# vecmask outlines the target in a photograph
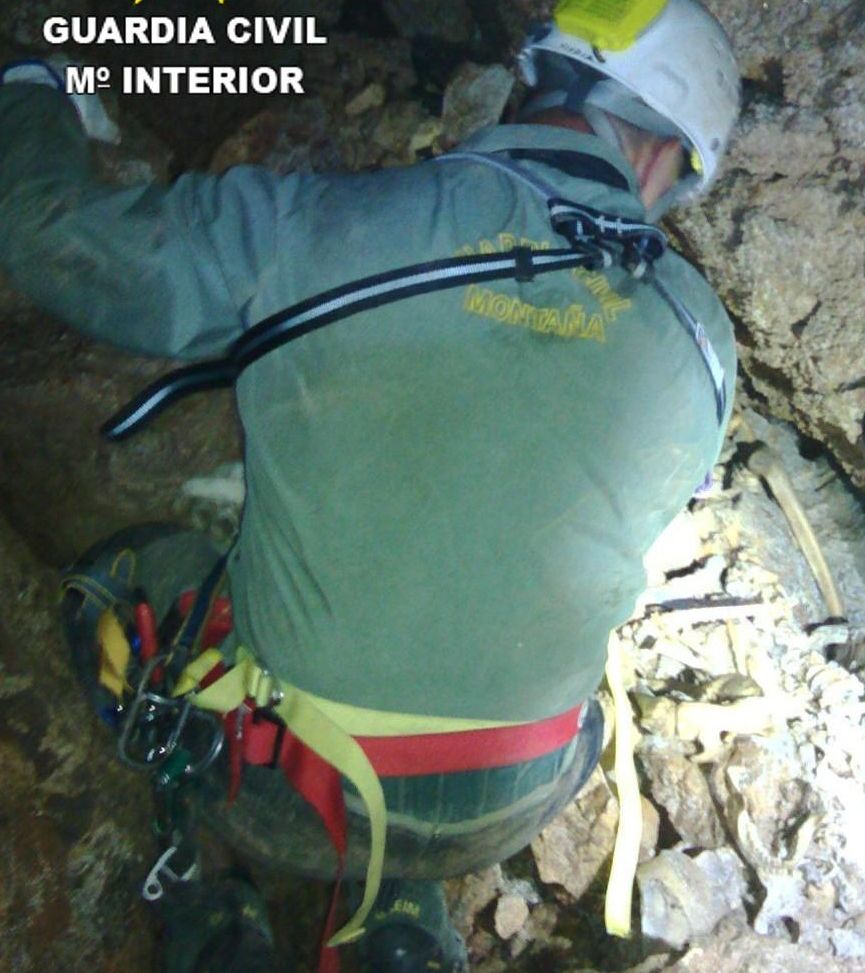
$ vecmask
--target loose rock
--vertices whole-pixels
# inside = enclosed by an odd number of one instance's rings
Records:
[[[618,820],[618,804],[609,789],[602,772],[598,769],[576,800],[532,842],[532,850],[541,880],[546,883],[554,883],[562,886],[575,898],[579,898],[592,883],[612,852],[615,839],[615,830]]]
[[[512,894],[507,894],[500,897],[497,903],[494,922],[496,931],[502,939],[509,939],[521,930],[525,925],[529,915],[529,909],[526,900],[520,896]]]
[[[459,143],[475,132],[485,127],[498,123],[511,92],[514,82],[513,75],[500,65],[481,66],[467,62],[451,81],[445,91],[442,116],[443,142],[447,146]]]
[[[648,778],[652,797],[666,812],[672,825],[686,846],[711,849],[722,847],[725,842],[725,833],[713,802],[708,783],[702,770],[688,759],[681,742],[657,737],[646,737],[639,751],[640,763]]]
[[[742,864],[729,848],[712,852],[705,852],[693,860],[679,851],[665,850],[651,861],[640,866],[637,874],[641,903],[641,928],[644,935],[657,939],[678,949],[698,936],[711,932],[724,916],[741,908],[746,885]]]

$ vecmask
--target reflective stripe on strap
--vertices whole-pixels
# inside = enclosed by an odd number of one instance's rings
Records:
[[[518,248],[512,252],[491,255],[483,254],[427,261],[359,279],[324,292],[274,314],[245,331],[234,343],[224,357],[187,366],[173,371],[151,384],[103,425],[102,432],[111,441],[126,438],[173,403],[194,392],[232,386],[244,368],[274,349],[338,320],[409,297],[451,289],[469,284],[511,278],[524,279],[527,263],[534,274],[595,264],[596,255],[586,250],[581,252],[571,248],[546,251],[541,259]]]
[[[668,304],[685,330],[691,338],[700,354],[713,387],[715,398],[717,422],[722,425],[726,410],[727,400],[724,369],[702,323],[694,317],[686,306],[655,274],[651,279],[654,288]]]

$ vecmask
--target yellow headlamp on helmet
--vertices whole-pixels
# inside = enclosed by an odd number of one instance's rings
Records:
[[[612,51],[626,50],[634,44],[637,38],[661,12],[668,0],[560,0],[554,11],[554,20],[559,29],[566,33],[580,38],[599,50]]]

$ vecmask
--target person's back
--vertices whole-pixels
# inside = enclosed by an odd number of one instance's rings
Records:
[[[712,386],[697,348],[657,291],[618,267],[602,272],[579,269],[518,281],[473,284],[368,310],[268,354],[244,373],[237,389],[246,436],[248,497],[232,575],[239,634],[279,676],[316,695],[374,709],[477,719],[533,721],[585,701],[600,680],[608,631],[628,616],[643,584],[642,554],[712,468],[721,439]],[[541,250],[566,244],[550,225],[546,200],[511,175],[470,159],[432,162],[398,172],[310,179],[299,225],[289,224],[258,303],[257,317],[343,281],[418,261],[527,246]],[[553,185],[562,197],[635,220],[643,216],[625,158],[595,137],[546,126],[508,125],[476,135],[463,150],[521,154],[520,165]],[[721,355],[728,377],[736,372],[730,325],[707,285],[679,257],[668,253],[654,271],[687,300]],[[608,178],[613,185],[571,176],[541,161],[549,153],[564,167]]]

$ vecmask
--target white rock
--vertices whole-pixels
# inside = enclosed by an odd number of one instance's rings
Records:
[[[459,70],[448,85],[443,99],[442,122],[444,138],[447,143],[456,144],[480,129],[498,122],[504,110],[514,83],[514,75],[500,64],[481,66],[467,61]]]
[[[527,902],[521,896],[514,894],[505,894],[499,898],[496,907],[494,921],[497,934],[504,939],[509,939],[517,933],[524,927],[529,916],[529,910]]]
[[[701,557],[702,541],[694,518],[688,512],[682,512],[672,521],[651,546],[644,556],[643,561],[647,576],[647,586],[652,587],[663,585],[668,572],[685,568]]]
[[[601,771],[597,769],[593,786],[592,779],[577,799],[532,842],[532,850],[542,883],[562,885],[574,898],[580,898],[592,883],[613,850],[618,819],[618,803],[610,792]]]
[[[654,859],[638,868],[637,878],[640,889],[641,913],[641,928],[644,936],[659,940],[679,949],[696,937],[707,934],[728,914],[740,908],[746,885],[743,864],[729,848],[706,853],[693,860],[680,851],[664,850]]]
[[[839,929],[833,931],[830,935],[830,941],[837,956],[847,959],[865,959],[865,935],[853,930]]]
[[[242,506],[245,496],[244,465],[240,462],[221,465],[209,475],[192,478],[182,485],[182,492],[195,498],[229,506]]]
[[[367,86],[350,100],[345,107],[346,114],[350,116],[359,115],[373,108],[381,107],[384,103],[386,94],[383,84],[374,82]]]

